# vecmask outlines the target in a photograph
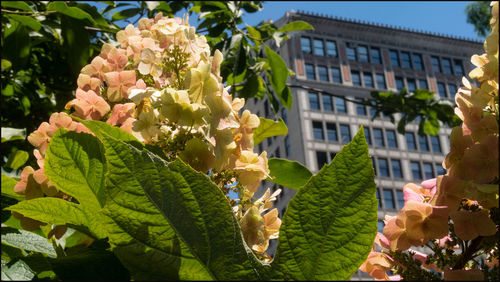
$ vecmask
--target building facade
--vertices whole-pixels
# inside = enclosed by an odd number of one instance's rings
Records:
[[[445,173],[441,164],[449,149],[449,136],[451,129],[442,126],[438,136],[418,136],[418,120],[406,126],[406,135],[398,134],[396,125],[401,115],[395,114],[396,124],[383,114],[372,121],[372,109],[352,102],[360,98],[369,98],[371,91],[398,91],[405,87],[409,92],[422,88],[431,90],[439,98],[454,104],[454,96],[463,79],[473,67],[469,62],[473,54],[481,53],[483,43],[465,39],[428,33],[299,12],[288,12],[275,23],[280,26],[292,21],[302,20],[311,24],[315,30],[293,32],[281,47],[272,46],[296,74],[287,81],[293,92],[293,105],[291,109],[281,109],[277,114],[288,124],[288,135],[269,138],[258,145],[259,151],[267,150],[269,157],[284,158],[302,163],[314,173],[318,172],[324,164],[329,163],[345,144],[349,143],[362,124],[376,176],[377,196],[379,200],[378,226],[381,233],[385,215],[395,215],[404,204],[402,187],[408,182],[418,183]],[[274,118],[270,103],[267,99],[260,100],[250,99],[246,107],[259,116]],[[282,218],[289,200],[296,194],[295,190],[279,187],[283,190],[275,204]],[[279,188],[268,181],[262,185],[257,195],[269,187],[273,191]],[[364,279],[370,277],[358,272],[353,278]],[[276,242],[271,242],[271,254],[276,247]]]

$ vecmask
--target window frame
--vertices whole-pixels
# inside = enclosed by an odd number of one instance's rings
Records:
[[[389,55],[390,59],[391,67],[401,67],[401,62],[398,50],[390,49],[389,51]],[[395,54],[395,58],[394,56]],[[396,60],[396,64],[395,62]]]
[[[324,45],[325,45],[322,39],[314,38],[313,39],[313,54],[316,56],[320,56],[324,57],[325,55],[325,50]],[[318,46],[317,48],[316,44],[317,42],[321,43],[321,47]],[[321,54],[319,54],[318,55],[317,50],[321,50]]]
[[[305,64],[306,72],[306,78],[307,80],[311,80],[315,81],[317,80],[315,66],[314,64]],[[309,73],[308,67],[311,67],[312,69],[313,78],[310,78],[309,75],[310,71]]]
[[[309,54],[312,54],[312,49],[311,38],[302,36],[300,39],[301,51],[301,52]],[[308,45],[309,51],[305,51],[304,48],[305,44],[304,46],[304,40],[306,40],[308,41]]]
[[[326,56],[329,57],[338,57],[338,50],[337,46],[336,41],[328,40],[327,39],[325,44],[326,50]],[[329,43],[332,43],[334,48],[332,49],[329,48]],[[331,50],[334,50],[335,55],[331,55],[329,51]]]

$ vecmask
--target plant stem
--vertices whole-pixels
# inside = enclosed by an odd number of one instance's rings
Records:
[[[459,259],[455,265],[454,264],[453,270],[455,270],[462,269],[465,265],[472,257],[472,256],[477,250],[483,237],[479,236],[473,240],[467,248],[461,255]]]

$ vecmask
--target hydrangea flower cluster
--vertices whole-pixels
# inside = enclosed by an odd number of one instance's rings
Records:
[[[434,179],[424,181],[420,186],[410,183],[404,187],[404,206],[395,217],[386,217],[383,234],[378,233],[374,244],[392,251],[406,251],[412,246],[421,246],[432,240],[444,248],[457,248],[449,234],[449,217],[453,223],[453,235],[464,241],[473,240],[481,236],[493,236],[497,231],[498,227],[491,218],[490,208],[498,208],[498,167],[499,109],[498,88],[499,64],[498,57],[499,43],[499,6],[498,2],[492,2],[492,17],[490,23],[492,31],[484,43],[485,55],[472,55],[471,62],[477,67],[469,73],[470,79],[477,79],[481,86],[476,87],[464,77],[462,86],[455,97],[456,105],[455,112],[463,121],[462,126],[453,128],[450,138],[450,151],[443,162],[443,167],[447,170],[447,174]],[[390,257],[388,251],[377,252],[374,249],[360,269],[378,280],[400,280],[400,276],[389,276],[385,273],[400,263],[395,258]],[[447,266],[441,269],[434,265],[426,264],[427,255],[412,251],[413,257],[421,261],[423,267],[444,273],[444,280],[484,279],[483,273],[477,264],[473,265]],[[491,269],[495,264],[498,268],[498,244],[487,255],[487,264]]]
[[[253,130],[259,126],[260,119],[246,110],[239,114],[245,103],[244,99],[232,97],[222,83],[219,69],[224,56],[218,49],[210,57],[210,49],[204,36],[198,35],[186,19],[163,17],[161,13],[152,19],[144,18],[140,19],[137,27],[130,25],[115,35],[119,45],[104,44],[100,54],[82,69],[77,81],[76,97],[65,105],[67,110],[73,110],[72,115],[85,120],[100,120],[129,132],[144,143],[159,146],[170,160],[180,158],[195,169],[208,175],[226,193],[232,189],[240,195],[240,200],[229,199],[240,222],[247,243],[257,254],[263,255],[268,246],[269,239],[277,238],[281,222],[275,209],[263,215],[270,208],[278,192],[270,195],[269,189],[260,200],[251,200],[261,181],[270,176],[266,151],[259,155],[254,152]],[[70,199],[49,181],[43,171],[45,153],[51,138],[58,128],[92,134],[82,124],[75,121],[66,113],[62,112],[53,115],[28,137],[29,142],[37,148],[34,152],[40,168],[36,170],[31,167],[24,168],[20,181],[15,188],[16,193],[26,195],[26,200],[46,196]],[[24,229],[33,230],[44,224],[17,214]]]

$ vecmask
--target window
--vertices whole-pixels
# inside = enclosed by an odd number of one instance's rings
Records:
[[[308,80],[316,80],[315,70],[314,69],[314,65],[308,64],[306,64],[306,76]]]
[[[276,158],[280,158],[280,151],[278,146],[275,151],[274,155]]]
[[[314,39],[313,43],[314,45],[314,54],[320,56],[324,56],[324,50],[323,41],[319,39]]]
[[[383,233],[384,223],[382,220],[378,220],[377,223],[378,232]],[[380,200],[379,202],[379,208],[380,206]]]
[[[413,54],[413,63],[414,69],[419,70],[423,70],[424,68],[422,57],[420,54]]]
[[[360,86],[361,86],[361,82],[360,73],[357,71],[351,71],[352,81],[353,85]]]
[[[429,89],[428,86],[427,80],[425,79],[420,79],[419,82],[419,89]]]
[[[330,123],[326,123],[326,125],[328,141],[332,141],[337,142],[338,140],[337,129],[336,124]]]
[[[440,141],[438,136],[430,136],[431,144],[433,152],[438,153],[438,152],[440,153],[441,152],[441,148]]]
[[[410,133],[409,132],[405,133],[405,134],[407,145],[407,149],[410,150],[417,150],[415,137],[413,133]]]
[[[337,57],[338,55],[336,43],[332,41],[326,41],[327,55],[328,56],[333,57]]]
[[[363,73],[364,81],[364,85],[365,83],[364,87],[374,88],[374,84],[372,74],[369,72],[365,72]]]
[[[366,62],[368,62],[369,61],[368,56],[368,50],[366,46],[358,46],[358,49],[359,61]]]
[[[420,149],[422,151],[429,151],[429,145],[428,147],[427,139],[425,135],[424,136],[420,136],[420,134],[418,137]]]
[[[285,124],[287,124],[287,113],[286,108],[282,108],[281,111],[281,116]]]
[[[341,141],[343,144],[346,144],[350,142],[351,141],[351,137],[349,125],[340,125],[340,129]]]
[[[377,48],[371,48],[370,51],[372,63],[381,64],[382,64],[380,52],[381,51]]]
[[[322,81],[328,82],[329,80],[328,71],[326,66],[318,66],[318,70],[319,80]]]
[[[331,70],[331,74],[332,76],[333,82],[338,83],[342,83],[341,75],[340,73],[340,69],[338,68],[333,67],[329,70]]]
[[[448,88],[450,96],[450,99],[455,100],[455,96],[457,91],[457,89],[456,85],[452,84],[448,84]]]
[[[437,85],[438,89],[438,93],[440,97],[445,98],[447,98],[446,89],[445,84],[443,83],[438,82]]]
[[[333,161],[334,157],[335,159],[336,153],[335,152],[330,152],[330,160]]]
[[[332,96],[330,95],[322,94],[323,108],[324,111],[334,112],[333,111]]]
[[[367,144],[370,145],[372,144],[371,140],[371,136],[369,128],[365,127],[364,128],[364,133]]]
[[[269,115],[269,111],[270,109],[269,105],[269,101],[266,99],[264,102],[264,112],[266,119]]]
[[[323,122],[313,121],[313,131],[314,139],[317,140],[324,140],[324,137],[322,123]]]
[[[263,152],[263,143],[259,143],[258,147],[259,151],[259,153]]]
[[[376,197],[378,201],[378,207],[381,208],[382,206],[382,202],[380,198],[380,193],[378,188],[376,188]]]
[[[348,60],[356,61],[357,60],[356,49],[349,46],[346,47],[347,56]]]
[[[335,97],[335,102],[336,112],[339,113],[347,113],[346,103],[344,99],[339,97]]]
[[[301,51],[305,53],[312,53],[311,46],[311,42],[309,38],[305,37],[301,37]]]
[[[424,162],[423,164],[424,170],[425,179],[430,179],[434,177],[434,175],[432,165],[433,164]]]
[[[385,77],[384,74],[378,73],[376,74],[377,88],[380,89],[387,89],[385,81]]]
[[[395,77],[396,85],[397,90],[400,91],[404,88],[404,82],[402,78],[400,77]]]
[[[420,180],[422,179],[420,166],[419,162],[411,161],[410,163],[412,172],[412,176],[414,180]]]
[[[373,130],[374,142],[375,146],[379,147],[383,147],[385,146],[385,142],[384,141],[382,129],[377,128],[373,128]]]
[[[404,205],[405,201],[404,200],[404,194],[402,190],[396,190],[396,194],[398,205],[398,209],[402,209]]]
[[[446,174],[446,170],[443,168],[441,163],[435,163],[436,171],[437,171],[437,175],[442,175]]]
[[[462,62],[462,60],[456,59],[454,61],[453,59],[454,65],[454,70],[456,75],[463,75],[464,73]]]
[[[358,115],[366,116],[367,114],[366,108],[365,105],[360,104],[356,103],[356,111]],[[360,102],[363,100],[360,98],[356,98],[356,101]]]
[[[375,169],[376,165],[375,166],[375,161],[374,157],[371,157],[372,162],[372,166],[374,170],[374,173],[375,177],[377,174],[377,170]]]
[[[392,189],[383,189],[384,200],[385,208],[388,209],[395,209],[395,207],[393,191]]]
[[[323,166],[325,164],[327,164],[327,153],[322,151],[317,151],[316,154],[318,169],[319,171]]]
[[[317,93],[311,93],[311,92],[307,95],[309,95],[309,103],[310,109],[316,110],[320,110],[319,100],[318,95]]]
[[[378,158],[379,171],[380,175],[381,176],[385,177],[389,177],[389,171],[388,162],[386,158]]]
[[[408,91],[409,92],[414,92],[416,89],[416,84],[415,79],[407,79]]]
[[[393,177],[398,179],[402,179],[403,177],[402,171],[401,164],[400,160],[391,160],[392,171],[392,175]]]
[[[398,51],[394,50],[390,50],[390,54],[391,66],[395,66],[399,67],[400,65],[399,56]]]
[[[290,143],[288,135],[285,138],[285,152],[287,157],[289,157],[290,153]]]
[[[453,73],[452,70],[451,63],[450,59],[443,58],[442,61],[442,65],[443,73],[447,74],[451,74]]]
[[[372,117],[374,117],[376,113],[376,109],[372,107],[369,107],[370,115]]]
[[[402,67],[407,68],[412,68],[411,63],[410,54],[407,52],[401,52],[401,59]]]
[[[441,73],[441,65],[438,57],[432,56],[431,57],[431,63],[433,72],[437,73]]]
[[[386,130],[386,135],[388,146],[391,148],[396,148],[398,147],[397,144],[396,134],[394,130]]]

